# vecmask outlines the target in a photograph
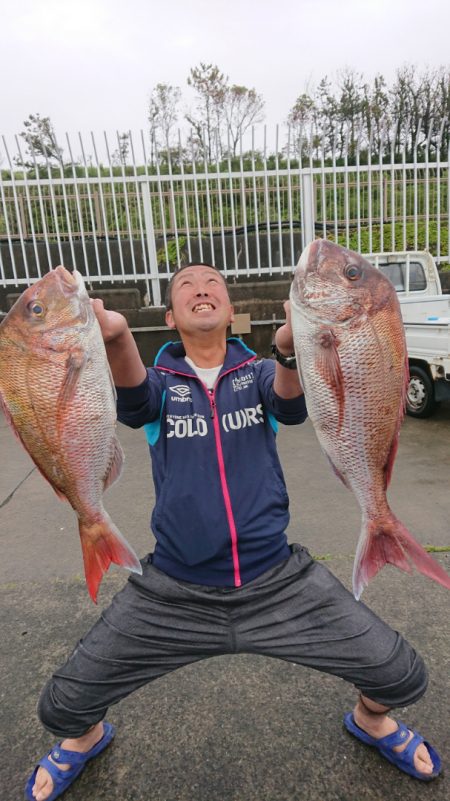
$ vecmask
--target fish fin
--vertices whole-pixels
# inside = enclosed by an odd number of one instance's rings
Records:
[[[106,364],[107,372],[111,387],[113,396],[115,401],[117,400],[117,392],[112,373],[111,368],[108,361],[106,361]]]
[[[120,476],[122,472],[124,460],[124,455],[123,450],[117,437],[114,442],[114,452],[110,467],[104,481],[104,488],[105,490],[113,484]]]
[[[19,434],[14,424],[13,419],[5,400],[0,392],[0,409],[3,413],[4,416],[7,423],[10,427],[17,438],[23,443]]]
[[[400,430],[405,412],[406,404],[407,391],[409,383],[409,365],[406,353],[404,369],[404,378],[399,405],[396,429],[395,432],[384,470],[385,478],[385,489],[388,488],[392,475],[393,468],[398,448]]]
[[[83,370],[88,360],[88,354],[81,350],[74,350],[69,355],[66,361],[66,374],[60,390],[57,402],[57,408],[64,408],[73,395]]]
[[[0,393],[0,409],[3,413],[6,421],[14,434],[43,477],[49,484],[61,500],[68,501],[66,495],[59,489],[55,485],[44,471],[42,467],[29,451],[20,433],[15,424],[12,416],[4,399]]]
[[[333,462],[328,454],[324,451],[323,451],[328,460],[329,463],[333,471],[337,477],[344,485],[347,489],[351,490],[351,486],[349,484],[347,480],[344,476],[338,469]]]
[[[79,521],[79,528],[83,557],[86,581],[89,593],[94,603],[97,603],[98,588],[104,574],[112,563],[125,567],[135,573],[142,574],[142,568],[138,558],[133,550],[105,512],[102,518],[90,524]]]
[[[338,419],[337,434],[341,430],[343,422],[345,405],[345,394],[344,379],[338,349],[338,341],[333,331],[327,329],[319,332],[315,342],[315,347],[314,360],[317,370],[333,393],[338,405]]]
[[[392,441],[391,446],[384,469],[384,487],[385,491],[388,488],[391,478],[394,464],[398,448],[399,436],[399,431],[397,430]]]
[[[414,538],[405,526],[391,513],[383,519],[368,521],[363,527],[357,549],[353,572],[353,592],[358,601],[364,588],[385,564],[391,564],[407,573],[412,574],[414,566],[420,572],[450,590],[450,576],[423,548]]]

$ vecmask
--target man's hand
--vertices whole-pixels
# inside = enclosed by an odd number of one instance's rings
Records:
[[[125,317],[120,313],[110,310],[105,310],[102,299],[93,299],[91,303],[97,318],[105,344],[108,359],[115,384],[121,387],[130,387],[137,386],[145,380],[147,373],[140,356],[136,344]]]
[[[287,399],[297,397],[304,393],[300,382],[297,369],[289,369],[276,362],[275,368],[274,391],[279,397]],[[286,323],[277,330],[275,336],[275,344],[280,353],[285,356],[291,356],[294,352],[293,334],[291,324],[291,313],[289,300],[284,303],[284,308],[286,315]]]
[[[99,299],[91,299],[91,304],[100,326],[103,338],[105,343],[110,342],[125,333],[128,328],[127,319],[121,314],[111,310],[105,310],[103,300]]]
[[[283,303],[286,316],[286,323],[277,329],[275,336],[275,343],[279,351],[286,356],[290,355],[294,353],[294,349],[293,334],[291,324],[291,317],[290,302],[286,301]]]

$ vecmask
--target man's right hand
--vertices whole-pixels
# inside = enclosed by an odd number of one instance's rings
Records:
[[[115,385],[121,387],[132,387],[141,384],[147,376],[147,371],[142,361],[134,339],[125,317],[116,311],[106,310],[101,299],[92,299],[91,303],[97,318],[105,344],[107,355]]]
[[[103,338],[105,343],[110,342],[125,333],[128,329],[128,324],[126,318],[118,312],[105,309],[103,301],[98,298],[91,300],[91,304],[100,326]]]

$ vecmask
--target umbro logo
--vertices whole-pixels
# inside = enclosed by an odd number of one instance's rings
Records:
[[[170,387],[171,395],[171,400],[181,402],[188,402],[192,401],[190,388],[186,385],[178,385]]]
[[[190,389],[188,386],[184,385],[175,385],[177,386],[173,386],[169,389],[174,392],[181,397],[184,397],[190,394]]]

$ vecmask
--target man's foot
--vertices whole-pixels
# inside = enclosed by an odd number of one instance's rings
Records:
[[[61,742],[61,748],[66,750],[75,751],[79,753],[85,753],[89,751],[102,739],[104,731],[103,723],[99,722],[84,735],[82,737],[74,739],[66,739]],[[32,794],[36,801],[45,801],[52,794],[54,787],[53,780],[49,773],[44,767],[40,766],[37,771],[35,782],[32,789]],[[64,771],[72,767],[68,764],[58,764],[58,768]],[[50,762],[54,761],[49,756]]]
[[[355,707],[353,713],[354,720],[358,727],[371,737],[378,739],[383,738],[397,731],[398,727],[398,723],[386,714],[378,712],[371,712],[364,702],[359,699]],[[425,776],[433,774],[434,765],[429,752],[425,744],[421,743],[417,746],[414,756],[414,769]],[[408,730],[409,735],[401,745],[394,746],[392,750],[400,753],[405,750],[414,735],[412,731]]]

